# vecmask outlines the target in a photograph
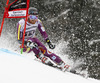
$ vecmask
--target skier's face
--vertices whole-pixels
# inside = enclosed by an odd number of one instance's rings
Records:
[[[35,20],[30,20],[31,25],[32,24],[35,24],[37,20],[38,19],[33,19]]]
[[[32,15],[31,14],[28,18],[28,22],[32,24],[35,24],[37,21],[37,17]]]

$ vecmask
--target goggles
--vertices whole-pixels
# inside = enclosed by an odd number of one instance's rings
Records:
[[[38,19],[36,16],[32,15],[29,16],[30,20],[33,20]]]

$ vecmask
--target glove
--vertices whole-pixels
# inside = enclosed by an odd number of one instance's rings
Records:
[[[38,46],[34,41],[33,43],[30,39],[27,43],[27,47],[32,48],[30,49],[37,47]]]
[[[55,47],[55,45],[52,45],[52,44],[49,39],[46,39],[47,44],[48,44],[50,49],[54,49]]]

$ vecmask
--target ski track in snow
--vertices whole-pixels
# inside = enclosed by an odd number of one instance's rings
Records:
[[[89,45],[92,45],[94,43],[100,42],[100,39],[96,39],[98,40],[93,40],[89,41]]]
[[[100,81],[93,79],[86,79],[82,77],[68,72],[64,73],[54,68],[47,66],[32,59],[29,59],[25,56],[23,56],[13,52],[6,49],[0,48],[0,83],[67,83],[65,82],[74,83],[100,83]]]
[[[63,39],[56,44],[55,44],[56,45],[56,48],[54,50],[49,49],[48,46],[46,46],[48,50],[56,54],[57,56],[60,56],[65,63],[71,66],[72,68],[75,68],[76,66],[79,66],[80,64],[82,64],[82,61],[81,60],[77,60],[76,62],[73,62],[72,60],[68,59],[68,55],[67,54],[64,54],[64,51],[66,51],[67,48],[68,48],[67,45],[68,45],[68,42],[65,41]],[[1,50],[5,52],[8,52],[9,53],[9,51],[7,51],[7,49],[11,51],[13,51],[11,53],[16,53],[19,54],[20,56],[27,57],[28,59],[35,59],[34,53],[32,52],[31,53],[25,53],[23,52],[23,54],[22,55],[20,54],[20,49],[19,49],[18,45],[15,46],[15,45],[13,47],[11,47],[12,46],[11,43],[8,42],[5,42],[5,45],[3,44],[4,42],[0,43],[0,48],[2,48]],[[80,70],[77,70],[78,72],[80,72]],[[3,49],[3,46],[5,49]],[[84,72],[87,72],[87,71],[84,71]],[[7,41],[6,39],[5,41]],[[16,55],[16,54],[13,54]],[[8,48],[6,49],[6,48]],[[3,37],[2,37],[3,38]],[[2,40],[1,40],[2,41]],[[8,43],[9,43],[9,44]],[[15,48],[14,48],[15,47]],[[16,47],[17,47],[17,48]]]
[[[57,16],[59,17],[54,17],[50,19],[46,20],[49,21],[53,22],[63,15],[67,14],[70,10],[71,9],[67,9],[67,10],[63,12],[59,15]]]

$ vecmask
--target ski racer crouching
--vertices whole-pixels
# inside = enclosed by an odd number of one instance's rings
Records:
[[[64,63],[59,56],[58,56],[53,53],[52,53],[49,51],[47,49],[40,41],[40,40],[35,37],[35,33],[37,29],[39,30],[44,39],[47,43],[50,49],[54,49],[55,47],[55,45],[52,45],[51,41],[50,41],[46,32],[41,21],[38,19],[38,12],[36,8],[32,7],[28,9],[30,10],[29,11],[28,14],[29,12],[28,20],[26,25],[25,40],[24,44],[23,51],[29,53],[32,51],[34,52],[36,57],[40,59],[42,62],[48,64],[48,62],[47,57],[48,57],[55,63],[59,66],[61,67],[62,71],[65,71],[66,69],[69,70],[70,68],[70,66]],[[18,23],[17,27],[17,31],[18,35],[17,34],[18,42],[21,44],[23,36],[24,27],[25,23],[25,19],[21,19]]]

